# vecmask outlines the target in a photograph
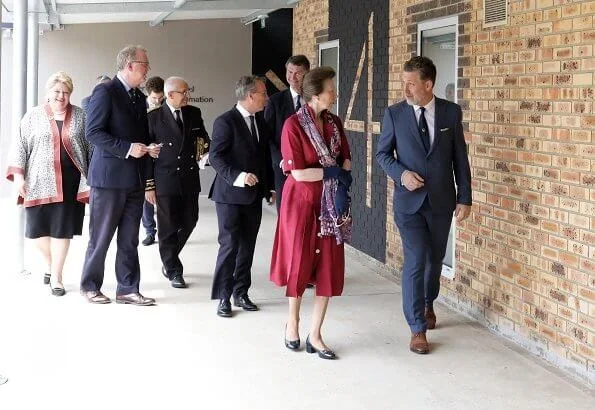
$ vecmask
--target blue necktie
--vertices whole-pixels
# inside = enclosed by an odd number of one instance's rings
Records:
[[[428,153],[430,149],[430,143],[429,128],[424,115],[425,111],[425,107],[420,107],[421,113],[418,126],[419,130],[426,153]]]

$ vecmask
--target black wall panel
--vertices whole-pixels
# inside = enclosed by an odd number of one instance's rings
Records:
[[[371,13],[373,13],[373,80],[372,121],[381,122],[388,96],[388,61],[389,0],[344,1],[338,0],[329,0],[329,21],[328,40],[339,40],[339,117],[345,119],[355,80],[363,45],[368,41],[368,26]],[[385,263],[386,253],[386,225],[387,221],[386,194],[386,175],[377,163],[374,156],[377,147],[378,135],[373,136],[372,158],[367,158],[367,141],[365,132],[346,131],[350,144],[353,162],[352,210],[354,215],[353,246],[380,261]],[[368,90],[368,49],[351,114],[351,119],[362,120],[367,124]],[[366,177],[368,160],[372,163],[371,209],[366,206]]]

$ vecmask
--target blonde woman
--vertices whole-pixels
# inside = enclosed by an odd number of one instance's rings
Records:
[[[15,183],[15,187],[18,193],[18,203],[25,205],[26,225],[25,237],[35,241],[36,246],[39,250],[47,267],[47,271],[44,275],[44,283],[50,285],[52,295],[61,296],[65,294],[62,271],[71,240],[74,235],[81,235],[84,216],[85,203],[89,197],[89,189],[86,179],[91,150],[85,136],[85,114],[81,108],[71,105],[70,100],[73,89],[72,79],[67,73],[60,71],[50,76],[46,83],[47,99],[44,104],[31,108],[21,120],[19,135],[15,136],[8,164],[7,178]]]

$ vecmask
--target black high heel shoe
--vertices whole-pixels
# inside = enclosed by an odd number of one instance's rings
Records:
[[[285,335],[284,338],[285,347],[291,350],[298,350],[301,342],[299,338],[296,340],[291,340],[291,341],[285,338]],[[285,329],[285,333],[286,335],[286,331],[287,325],[286,323]]]
[[[331,349],[320,350],[316,348],[310,343],[309,338],[309,334],[306,341],[306,349],[307,353],[317,353],[320,358],[329,360],[333,360],[337,358],[337,357],[334,351],[330,350]]]
[[[66,292],[62,283],[56,282],[57,283],[53,284],[50,283],[51,294],[55,296],[64,296]]]
[[[47,273],[45,273],[43,277],[43,283],[46,285],[50,284],[50,282],[51,274]]]

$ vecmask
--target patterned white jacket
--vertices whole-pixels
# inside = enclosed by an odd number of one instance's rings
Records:
[[[27,207],[63,201],[62,178],[60,162],[60,134],[52,112],[48,104],[31,108],[25,115],[21,121],[19,134],[13,142],[8,161],[7,178],[13,182],[15,174],[24,174],[26,198],[19,196],[17,202]],[[66,151],[81,174],[77,197],[79,202],[88,202],[90,191],[87,181],[88,166],[91,157],[92,149],[85,137],[85,112],[79,107],[70,105],[67,110],[62,128],[61,139]]]

